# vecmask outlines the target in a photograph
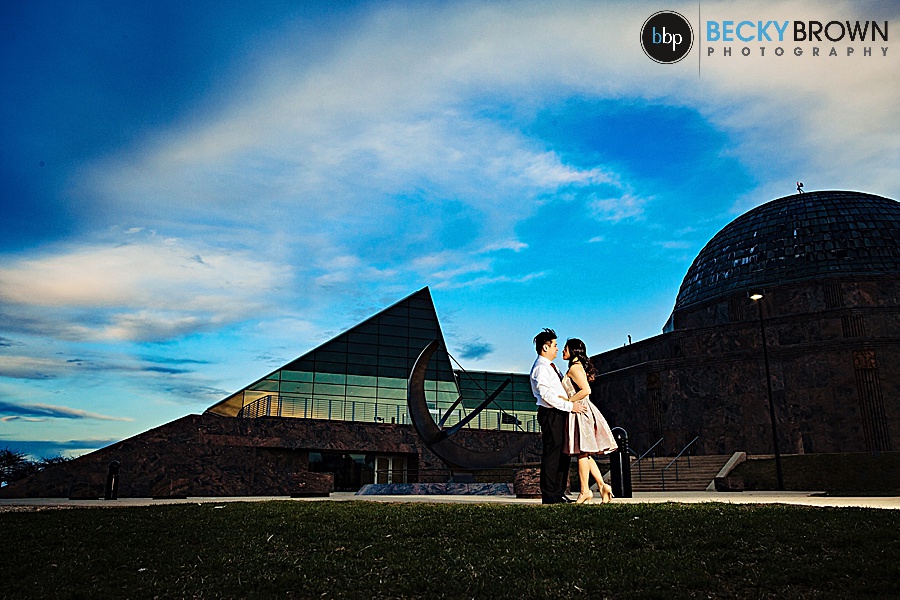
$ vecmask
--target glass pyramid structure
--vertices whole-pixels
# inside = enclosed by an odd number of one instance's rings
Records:
[[[502,387],[494,402],[468,424],[474,428],[537,431],[536,409],[527,374],[453,371],[430,292],[427,286],[210,407],[207,412],[224,416],[245,418],[278,417],[411,424],[407,411],[407,379],[417,358],[425,346],[437,338],[440,345],[429,363],[426,375],[426,397],[435,420],[449,426],[460,420],[494,391]]]

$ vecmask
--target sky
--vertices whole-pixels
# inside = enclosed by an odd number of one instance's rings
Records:
[[[900,199],[900,2],[514,2],[160,1],[90,2],[14,0],[0,4],[0,431],[0,445],[39,457],[82,454],[204,409],[424,286],[430,286],[449,351],[466,369],[526,372],[534,360],[532,338],[543,326],[585,341],[591,355],[660,334],[692,260],[717,231],[754,206],[794,193],[799,179],[807,191],[845,188]],[[711,41],[707,23],[888,21],[888,40],[794,42],[790,26],[783,41]],[[659,10],[676,10],[691,22],[695,40],[688,55],[676,64],[655,63],[640,48],[641,25]]]

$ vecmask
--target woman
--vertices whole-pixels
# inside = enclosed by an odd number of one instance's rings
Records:
[[[584,343],[576,338],[568,339],[563,351],[563,359],[568,361],[570,367],[562,381],[570,402],[583,402],[590,410],[580,414],[570,413],[568,423],[565,453],[578,456],[578,470],[581,488],[576,503],[583,503],[594,498],[589,486],[589,477],[593,475],[598,484],[602,502],[608,502],[613,498],[611,486],[603,482],[601,473],[591,454],[605,454],[616,450],[617,446],[606,420],[589,398],[590,390],[590,383],[597,375],[596,369],[588,358]]]

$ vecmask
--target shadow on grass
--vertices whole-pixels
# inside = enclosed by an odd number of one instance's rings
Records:
[[[883,510],[703,504],[551,506],[275,501],[271,502],[86,509],[0,514],[0,538],[8,556],[0,568],[0,596],[7,598],[86,597],[259,597],[414,598],[555,598],[577,596],[645,598],[702,597],[897,597],[900,592],[900,512]]]

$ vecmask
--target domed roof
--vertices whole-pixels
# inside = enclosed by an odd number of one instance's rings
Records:
[[[788,196],[768,202],[740,216],[716,234],[697,256],[684,278],[675,303],[675,310],[738,291],[818,277],[851,274],[862,275],[900,273],[900,202],[870,194],[846,191],[821,191]]]

